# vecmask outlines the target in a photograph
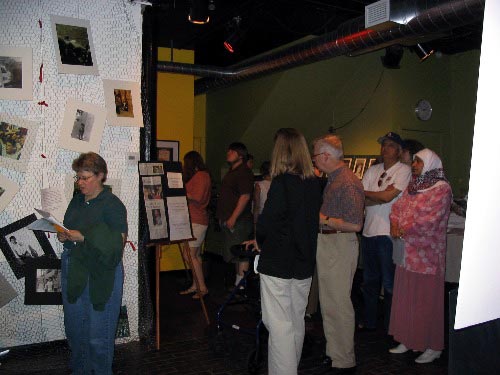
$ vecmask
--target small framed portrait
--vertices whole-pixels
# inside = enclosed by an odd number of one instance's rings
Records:
[[[7,205],[8,205],[20,188],[18,184],[5,177],[2,175],[0,175],[0,212],[4,210]]]
[[[171,161],[178,162],[179,160],[179,141],[160,141],[160,140],[156,142],[157,158],[158,161],[166,161],[173,162]]]
[[[344,158],[344,162],[347,167],[350,168],[351,168],[352,162],[352,158]]]
[[[26,269],[25,280],[25,305],[62,305],[61,273],[61,263],[60,259],[43,258],[39,258],[30,262]]]
[[[22,48],[7,46],[0,46],[0,99],[23,100],[33,100],[32,59],[32,48]]]
[[[99,152],[99,150],[105,123],[106,113],[105,109],[96,105],[75,100],[74,98],[67,101],[59,143],[60,147],[78,152]]]
[[[104,86],[104,91],[107,114],[107,120],[109,125],[116,126],[128,126],[143,127],[143,123],[140,92],[140,83],[127,81],[111,80],[103,80]]]
[[[378,158],[370,158],[368,162],[368,164],[367,169],[376,164],[378,164],[377,159]]]
[[[362,179],[364,172],[367,160],[366,158],[356,158],[353,169],[354,174],[360,179]]]
[[[0,167],[14,169],[23,172],[26,170],[36,138],[39,123],[12,116],[5,113],[0,113]]]
[[[87,20],[51,15],[50,17],[51,21],[52,33],[55,49],[56,60],[59,73],[98,75],[98,71],[95,53],[90,26],[90,22]]]
[[[19,279],[25,276],[26,267],[32,260],[40,258],[57,258],[55,252],[46,236],[43,232],[28,230],[27,226],[38,219],[34,213],[19,220],[0,229],[0,247],[15,276]]]

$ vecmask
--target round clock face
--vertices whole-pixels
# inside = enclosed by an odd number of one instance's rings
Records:
[[[429,120],[431,118],[432,114],[432,107],[429,101],[423,99],[418,101],[415,107],[415,113],[418,119],[425,121]]]

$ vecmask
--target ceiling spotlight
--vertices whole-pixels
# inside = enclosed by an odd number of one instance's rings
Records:
[[[233,54],[236,49],[236,46],[241,39],[242,34],[241,31],[240,27],[241,17],[238,16],[233,18],[232,23],[229,28],[233,31],[229,34],[229,36],[223,43],[226,50]]]
[[[425,60],[433,54],[434,54],[434,50],[432,48],[428,53],[427,51],[421,44],[417,44],[416,47],[417,47],[416,52],[417,56],[419,57],[421,62],[425,61]]]
[[[205,24],[209,22],[210,18],[208,14],[209,0],[191,0],[191,4],[190,11],[188,15],[188,19],[190,23],[197,24]]]

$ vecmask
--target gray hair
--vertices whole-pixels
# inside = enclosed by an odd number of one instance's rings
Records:
[[[344,157],[342,141],[340,137],[336,135],[329,134],[316,139],[313,143],[313,146],[316,148],[318,152],[325,152],[329,154],[333,157],[339,160],[343,160]]]

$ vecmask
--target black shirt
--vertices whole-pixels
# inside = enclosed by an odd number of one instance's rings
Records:
[[[305,279],[311,277],[314,271],[319,223],[319,213],[321,202],[321,188],[318,178],[302,179],[299,175],[285,174],[273,178],[263,211],[258,220],[256,238],[261,250],[261,254],[257,271],[266,275],[286,279]]]

